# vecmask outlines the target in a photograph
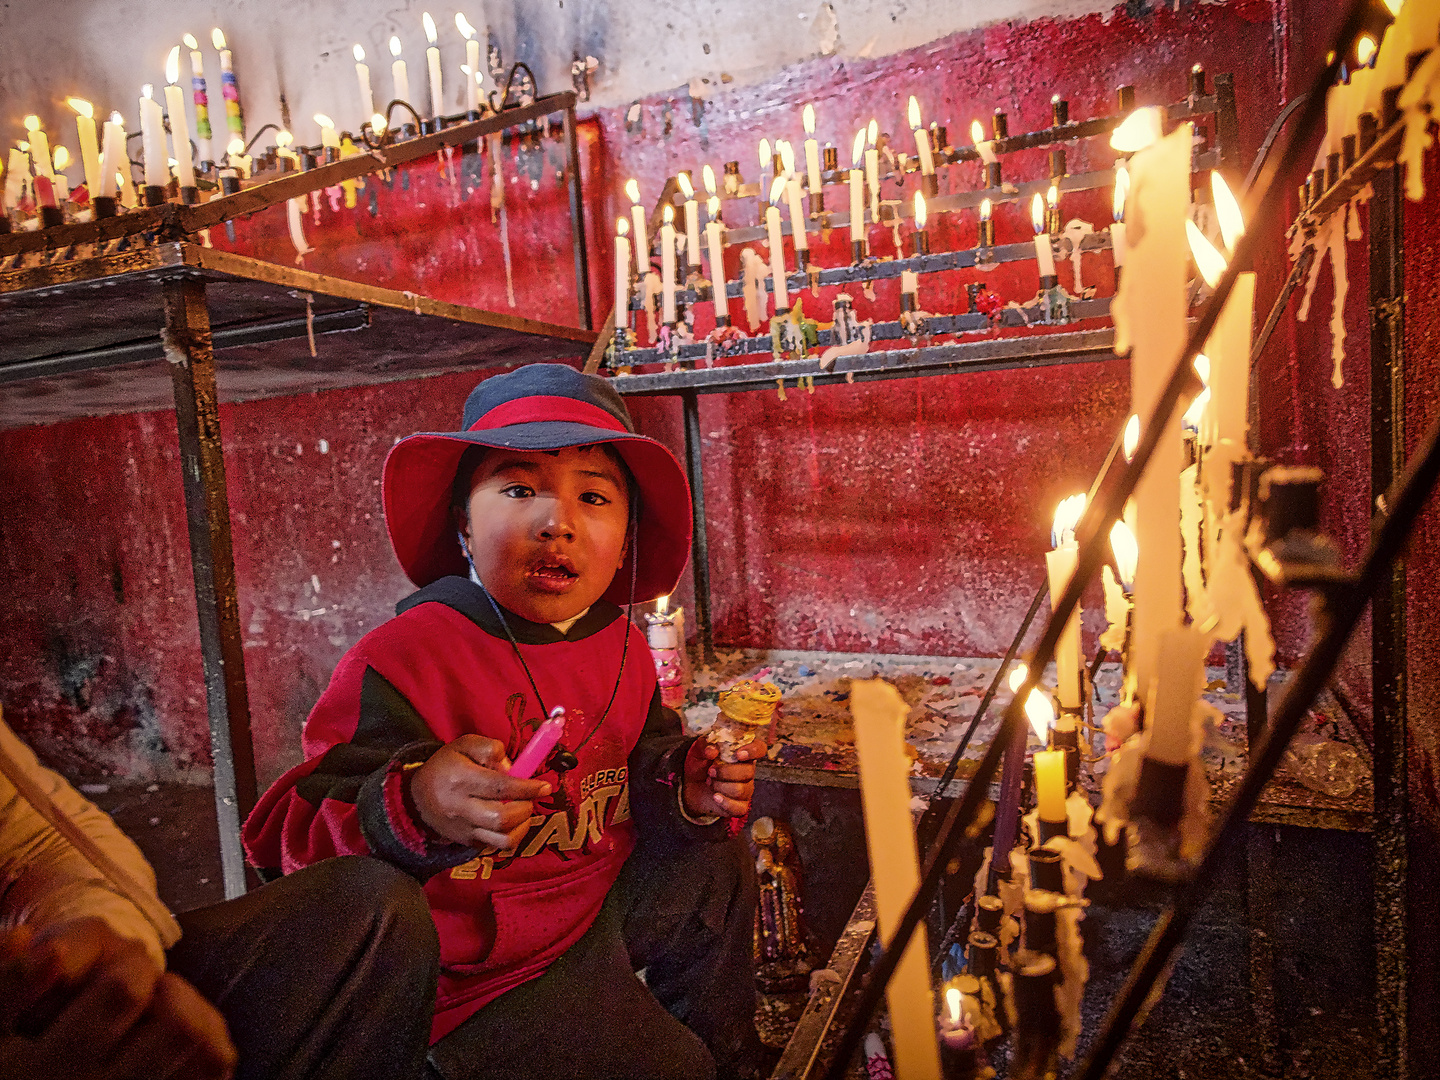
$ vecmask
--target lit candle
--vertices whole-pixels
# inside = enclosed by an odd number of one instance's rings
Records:
[[[649,244],[645,212],[639,201],[639,192],[638,181],[632,178],[625,184],[625,191],[632,203],[631,214],[634,226],[636,248],[635,253],[637,275],[642,284],[649,269]]]
[[[1068,821],[1066,809],[1066,752],[1062,749],[1036,751],[1033,755],[1038,814],[1040,821],[1053,825],[1065,825]]]
[[[878,161],[878,123],[873,117],[868,126],[865,156],[866,176],[870,191],[870,208],[872,221],[879,223],[880,219],[879,201],[880,199]]]
[[[362,46],[358,43],[353,46],[353,53],[355,61],[355,67],[364,117],[371,117],[375,112],[374,101],[369,68],[365,61],[366,54]]]
[[[615,246],[615,324],[617,329],[626,329],[629,325],[630,243],[628,236],[629,222],[622,216],[617,219],[617,226]]]
[[[676,289],[675,274],[676,264],[674,218],[673,206],[668,203],[663,208],[661,231],[660,229],[662,296],[662,323],[673,325],[676,321]]]
[[[125,152],[125,132],[121,115],[117,112],[112,114],[110,120],[105,123],[103,134],[103,151],[99,167],[99,184],[96,193],[102,197],[113,197],[116,192],[117,174],[123,169],[128,171],[128,162]]]
[[[152,188],[163,188],[169,181],[163,124],[163,113],[159,104],[153,100],[153,86],[146,83],[142,88],[142,96],[139,100],[146,186]]]
[[[767,170],[773,170],[774,164],[771,148],[768,138],[761,138],[758,148],[758,154],[760,162],[760,171],[757,181],[758,198],[760,205],[764,205],[765,195],[768,188],[765,177]]]
[[[196,189],[196,182],[190,144],[188,119],[185,110],[184,91],[178,84],[180,61],[180,48],[177,44],[169,53],[166,64],[167,85],[165,89],[166,107],[169,114],[174,159],[176,163],[176,175],[181,189]]]
[[[815,130],[815,112],[812,104],[806,104],[802,114],[804,128],[808,136],[804,143],[811,212],[817,212],[823,209],[823,186],[818,143],[813,137]]]
[[[1049,589],[1052,608],[1058,603],[1074,574],[1078,557],[1078,546],[1074,533],[1086,504],[1086,495],[1080,494],[1062,500],[1055,513],[1052,531],[1053,550],[1046,553]],[[1081,612],[1078,604],[1062,630],[1055,652],[1058,681],[1057,691],[1062,709],[1072,713],[1079,712],[1083,703],[1082,689]]]
[[[792,173],[786,180],[786,196],[798,269],[804,269],[808,258],[808,246],[807,219],[803,208],[801,190],[799,178]]]
[[[294,142],[294,135],[290,131],[282,129],[275,135],[275,152],[277,157],[288,162],[295,171],[300,171],[301,162],[298,153],[290,149]],[[291,199],[292,204],[297,200]]]
[[[56,197],[59,202],[64,202],[69,196],[69,180],[65,173],[71,163],[71,156],[67,148],[62,145],[55,147],[53,152],[54,176],[53,180]]]
[[[9,153],[4,193],[5,211],[10,212],[17,208],[23,197],[25,185],[30,173],[29,154],[17,148],[12,148]]]
[[[728,308],[728,298],[723,258],[722,230],[724,226],[720,219],[720,199],[713,194],[708,201],[707,208],[709,219],[706,229],[715,320],[717,326],[729,325]],[[713,172],[709,178],[713,186]]]
[[[989,197],[981,201],[977,248],[986,249],[994,247],[994,223],[992,218],[993,210],[993,205]]]
[[[401,57],[402,46],[398,35],[392,35],[389,42],[389,48],[393,58],[392,67],[392,74],[394,99],[409,103],[410,91],[406,63]]]
[[[183,36],[183,40],[189,52],[192,70],[192,101],[195,108],[197,141],[200,162],[213,162],[211,143],[213,133],[208,112],[208,95],[207,84],[204,76],[203,57],[196,38],[188,33]]]
[[[481,70],[480,61],[480,53],[481,47],[474,28],[462,13],[456,13],[456,26],[466,40],[466,66],[469,70],[467,74],[466,105],[467,113],[479,113],[479,90]]]
[[[1210,399],[1202,418],[1200,433],[1202,445],[1213,447],[1226,439],[1239,451],[1245,450],[1248,424],[1249,367],[1256,273],[1247,272],[1239,274],[1221,315],[1204,346],[1210,361]],[[1212,184],[1214,205],[1221,225],[1223,244],[1232,253],[1245,228],[1237,201],[1218,172],[1212,172]],[[1214,288],[1228,261],[1216,251],[1217,258],[1201,269],[1206,281]],[[1197,263],[1204,257],[1197,252]],[[1209,246],[1202,235],[1199,240]]]
[[[984,139],[983,127],[978,119],[972,122],[970,131],[973,143],[984,165],[994,164],[998,160],[994,150],[994,142]]]
[[[1056,283],[1056,274],[1050,235],[1046,230],[1047,219],[1045,199],[1037,193],[1032,199],[1032,223],[1035,233],[1034,245],[1036,253],[1038,271],[1042,288],[1053,288]]]
[[[66,102],[77,114],[77,131],[87,190],[94,196],[100,194],[101,181],[100,159],[95,122],[91,103],[82,99],[71,97]]]
[[[245,145],[242,139],[236,138],[231,140],[227,148],[228,158],[228,164],[243,178],[249,178],[251,174],[252,157],[244,153]]]
[[[920,869],[910,808],[909,761],[902,732],[910,709],[892,685],[881,680],[854,680],[849,690],[858,759],[867,844],[880,938],[887,945],[892,941],[906,907],[920,884]],[[895,1074],[908,1080],[939,1080],[940,1069],[929,968],[928,936],[923,920],[912,935],[886,989],[895,1053]]]
[[[334,157],[338,158],[341,144],[339,136],[333,121],[328,115],[321,113],[316,113],[313,118],[320,130],[322,148],[335,150]]]
[[[440,54],[437,44],[437,30],[433,19],[428,12],[422,12],[422,21],[429,46],[426,53],[427,60],[432,118],[438,121],[444,113],[444,103]]]
[[[850,215],[850,229],[852,245],[853,261],[859,263],[864,257],[865,230],[864,205],[864,175],[861,166],[864,152],[865,130],[861,129],[857,134],[852,151],[852,168],[849,173]]]
[[[932,195],[938,194],[938,182],[936,178],[932,149],[928,130],[922,125],[920,110],[917,98],[913,95],[909,98],[908,117],[915,139],[925,190]]]
[[[219,53],[223,95],[226,105],[227,127],[232,136],[243,138],[244,130],[243,115],[238,93],[238,86],[233,68],[233,59],[231,51],[227,49],[225,36],[219,28],[212,30],[212,43]]]
[[[930,251],[929,237],[926,228],[928,221],[928,209],[923,193],[917,191],[914,198],[914,211],[915,231],[912,242],[915,256],[928,255]]]
[[[25,117],[24,125],[28,133],[29,148],[37,176],[53,177],[53,169],[47,136],[41,128],[39,116],[33,114]]]
[[[687,269],[698,273],[701,263],[698,210],[698,202],[695,197],[695,190],[688,174],[681,171],[677,176],[677,183],[685,199],[683,206],[685,221]]]
[[[775,310],[777,315],[789,310],[781,219],[777,203],[784,190],[786,181],[784,175],[775,177],[769,195],[769,205],[766,211],[766,222],[767,236],[770,249],[770,264],[773,283]]]
[[[668,609],[669,596],[663,596],[656,603],[656,611],[644,613],[647,641],[656,670],[662,705],[676,710],[684,705],[687,694],[682,649],[684,633],[683,609],[677,608],[673,612]]]
[[[1115,181],[1112,208],[1113,221],[1110,231],[1114,267],[1118,271],[1123,267],[1126,256],[1126,225],[1124,219],[1124,208],[1130,182],[1128,171],[1123,163],[1117,164],[1115,171]]]

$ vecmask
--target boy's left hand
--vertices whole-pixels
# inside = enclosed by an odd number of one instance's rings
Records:
[[[749,813],[753,795],[755,768],[755,760],[765,756],[768,749],[764,739],[758,739],[737,749],[736,754],[741,759],[734,763],[718,762],[719,750],[702,736],[691,744],[685,760],[683,798],[687,812],[696,817],[713,814],[743,819]]]

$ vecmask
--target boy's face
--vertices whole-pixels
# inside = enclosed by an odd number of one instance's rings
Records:
[[[531,453],[497,449],[487,452],[471,478],[468,524],[460,520],[479,577],[499,604],[531,622],[554,623],[571,619],[595,603],[609,587],[626,554],[628,521],[627,482],[613,452],[602,445]]]

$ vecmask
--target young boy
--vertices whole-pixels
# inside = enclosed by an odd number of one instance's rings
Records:
[[[746,850],[724,822],[748,814],[759,742],[735,764],[720,764],[705,740],[683,737],[675,714],[663,708],[644,639],[620,607],[671,592],[688,558],[691,510],[685,474],[664,446],[636,434],[621,399],[604,380],[548,363],[483,380],[467,399],[461,432],[412,436],[395,445],[384,466],[383,495],[390,541],[407,576],[421,589],[345,655],[304,726],[305,761],[275,783],[246,822],[246,844],[255,865],[289,871],[341,853],[373,854],[422,879],[440,937],[441,967],[427,1074],[450,1080],[496,1077],[679,1078],[749,1075],[757,1056],[751,958],[755,881]],[[562,738],[531,779],[508,775],[511,764],[555,708],[566,710]]]

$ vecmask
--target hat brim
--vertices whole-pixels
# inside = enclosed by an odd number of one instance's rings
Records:
[[[684,469],[665,446],[644,436],[571,422],[543,421],[472,432],[415,434],[392,446],[383,467],[382,496],[386,525],[393,551],[408,578],[420,588],[449,575],[468,576],[469,570],[459,544],[451,512],[452,491],[461,456],[472,445],[533,452],[610,443],[624,460],[636,482],[639,508],[634,545],[603,597],[619,605],[650,601],[673,592],[689,557],[692,529],[691,495]],[[635,577],[633,598],[631,594],[632,560]]]

